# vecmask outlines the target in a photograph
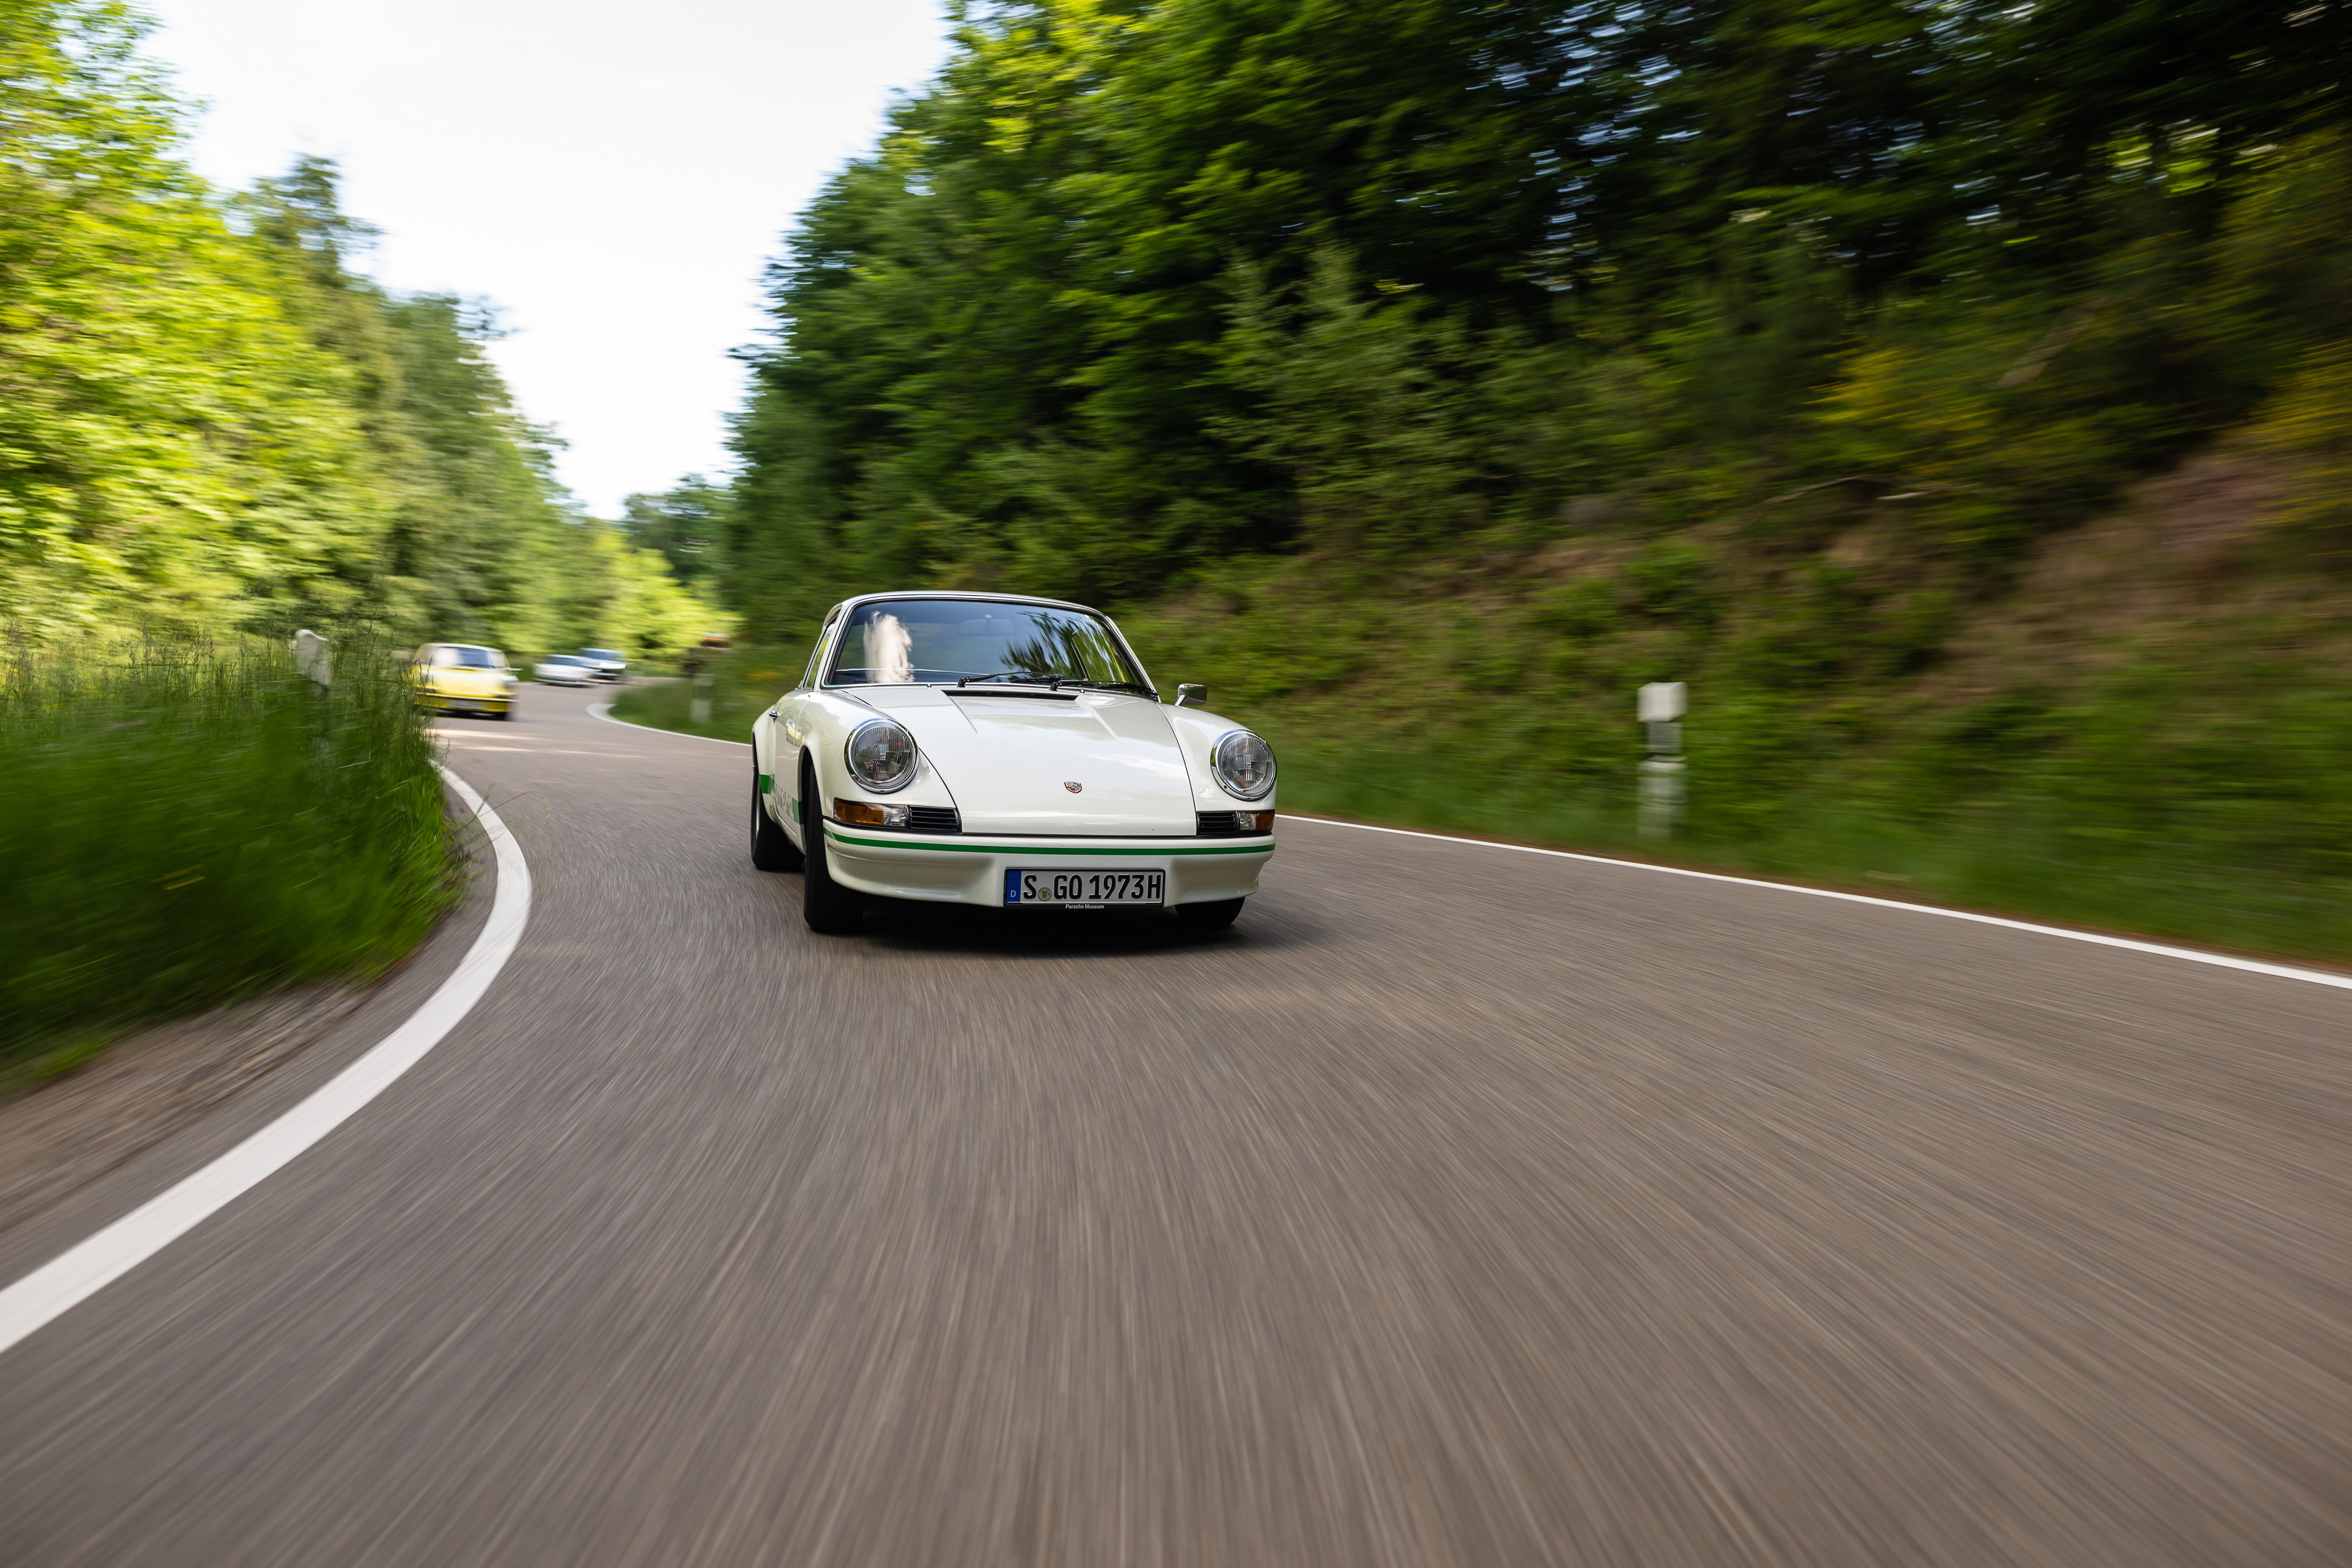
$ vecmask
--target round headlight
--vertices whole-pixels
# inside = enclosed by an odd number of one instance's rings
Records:
[[[1270,794],[1275,785],[1276,768],[1272,748],[1261,738],[1246,731],[1233,731],[1219,739],[1212,753],[1212,769],[1221,787],[1238,799],[1255,801]]]
[[[898,723],[886,719],[875,719],[859,726],[845,741],[845,759],[852,775],[869,791],[887,794],[899,790],[911,781],[916,772],[917,747],[913,736]]]

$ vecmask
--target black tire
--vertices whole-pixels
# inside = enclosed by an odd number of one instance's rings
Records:
[[[769,872],[792,872],[803,869],[803,855],[764,807],[761,787],[761,777],[755,759],[751,801],[751,857],[755,868]]]
[[[1246,899],[1237,899],[1180,905],[1174,910],[1179,921],[1189,930],[1205,931],[1223,929],[1233,925],[1242,910]]]
[[[809,928],[823,934],[848,934],[858,930],[864,910],[864,897],[857,890],[841,886],[831,875],[823,826],[823,815],[813,776],[804,770],[801,795],[804,844],[803,892],[803,918]]]

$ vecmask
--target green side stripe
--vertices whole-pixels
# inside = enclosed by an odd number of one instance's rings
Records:
[[[1272,843],[1234,846],[1169,847],[1115,847],[1087,848],[1063,847],[977,845],[927,839],[914,842],[858,837],[839,832],[828,823],[824,828],[829,839],[847,844],[870,847],[929,849],[951,852],[1008,855],[1069,856],[1185,856],[1256,854],[1272,853]]]

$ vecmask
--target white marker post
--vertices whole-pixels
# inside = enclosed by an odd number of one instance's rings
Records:
[[[1639,768],[1637,830],[1643,837],[1670,837],[1681,820],[1685,800],[1685,762],[1682,752],[1682,720],[1686,710],[1686,688],[1684,682],[1652,682],[1640,687],[1636,711],[1645,731],[1645,756]]]
[[[291,644],[295,665],[299,673],[324,689],[331,687],[330,647],[327,639],[306,628],[296,633]]]

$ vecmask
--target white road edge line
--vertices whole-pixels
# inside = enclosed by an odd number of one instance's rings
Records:
[[[688,732],[670,731],[614,717],[610,710],[613,703],[590,704],[586,710],[589,714],[608,722],[646,731],[714,743],[726,744],[749,749],[751,742],[724,740],[720,738],[696,735]]]
[[[1967,921],[2352,991],[2352,975],[2327,973],[2164,944],[1896,900],[1548,848],[1470,838],[1285,812],[1290,820],[1536,855],[1807,896]]]
[[[442,775],[472,812],[494,847],[498,879],[489,918],[457,968],[403,1025],[311,1095],[203,1168],[0,1291],[0,1352],[5,1351],[125,1274],[287,1164],[380,1094],[436,1047],[484,994],[515,949],[528,921],[531,892],[530,872],[519,845],[499,816],[467,782],[445,767]]]

